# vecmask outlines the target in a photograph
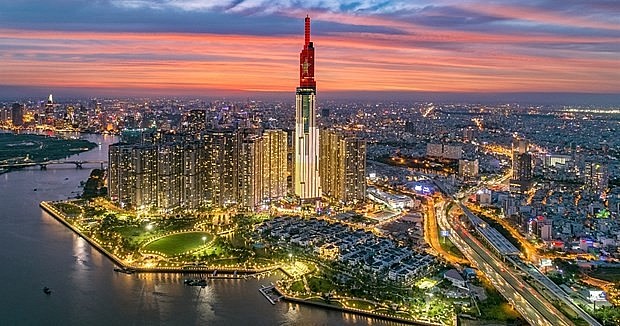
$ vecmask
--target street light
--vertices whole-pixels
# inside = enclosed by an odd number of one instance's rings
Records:
[[[153,229],[153,225],[151,224],[147,224],[146,227],[147,231],[151,231]]]

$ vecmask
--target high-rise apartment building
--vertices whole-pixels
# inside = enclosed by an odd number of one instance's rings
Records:
[[[527,190],[528,187],[532,178],[533,171],[532,160],[532,156],[529,152],[529,145],[526,139],[514,138],[512,146],[512,177],[510,181],[511,191],[521,193]]]
[[[108,194],[111,200],[117,203],[120,207],[125,208],[133,207],[135,194],[135,175],[133,163],[133,146],[122,143],[118,143],[109,146],[108,171],[109,171],[108,182]]]
[[[207,152],[205,155],[206,160],[205,165],[206,170],[203,173],[204,181],[203,186],[206,190],[204,203],[218,207],[222,207],[236,203],[238,198],[238,155],[239,135],[236,130],[209,130],[204,135],[204,148]]]
[[[249,134],[244,136],[240,143],[238,160],[239,176],[239,205],[244,208],[252,210],[262,202],[263,175],[263,156],[264,152],[263,145],[263,140],[261,136],[254,134]]]
[[[585,185],[589,190],[596,192],[602,192],[608,187],[609,181],[609,173],[607,165],[599,162],[593,161],[586,161],[585,164],[583,176]]]
[[[310,17],[305,17],[305,41],[304,46],[300,54],[300,84],[296,91],[296,108],[295,125],[294,146],[295,150],[294,167],[295,171],[293,180],[294,186],[294,194],[299,197],[302,201],[310,199],[319,198],[321,195],[319,172],[319,131],[316,122],[316,83],[314,79],[314,54],[315,50],[312,42],[310,42]]]
[[[132,206],[140,210],[148,210],[157,206],[158,200],[157,196],[158,184],[158,177],[157,173],[158,169],[158,158],[157,147],[150,145],[144,145],[140,146],[132,147],[132,166],[134,175],[133,177],[135,190],[131,202]]]
[[[14,103],[12,106],[11,114],[11,118],[13,126],[22,126],[23,124],[24,109],[23,105],[18,103]]]
[[[184,131],[195,138],[199,139],[200,133],[204,131],[207,127],[206,114],[205,110],[198,109],[190,110],[190,111],[186,118],[185,130]]]
[[[173,209],[181,206],[183,199],[182,195],[183,187],[183,145],[176,143],[165,143],[158,146],[158,167],[157,171],[158,177],[158,206],[162,209]]]
[[[286,196],[288,189],[287,185],[288,169],[288,161],[287,156],[288,146],[287,139],[288,135],[285,131],[277,129],[264,130],[263,135],[263,157],[262,176],[263,180],[262,197],[265,200],[280,198]]]
[[[333,130],[321,130],[320,159],[321,187],[323,191],[323,196],[342,203],[349,204],[364,201],[366,193],[366,145],[364,141],[356,137],[348,136],[339,131]]]

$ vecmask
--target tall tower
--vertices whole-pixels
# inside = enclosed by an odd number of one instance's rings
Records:
[[[296,113],[294,143],[295,152],[294,193],[302,200],[319,198],[321,194],[319,175],[319,132],[316,122],[316,83],[314,79],[314,51],[313,42],[310,42],[310,19],[307,15],[305,19],[305,41],[304,46],[300,54],[300,84],[296,91]]]

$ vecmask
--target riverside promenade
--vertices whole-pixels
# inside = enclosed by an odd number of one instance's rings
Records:
[[[418,320],[410,318],[399,317],[394,315],[386,314],[350,307],[342,306],[338,306],[326,303],[295,297],[289,294],[277,285],[274,285],[274,290],[281,296],[283,300],[302,304],[311,305],[333,310],[360,315],[368,317],[414,325],[433,326],[440,326],[444,324],[429,322],[431,321]],[[455,326],[457,324],[455,319],[454,324]]]
[[[197,273],[210,274],[205,277],[212,279],[240,279],[257,276],[263,273],[268,273],[277,270],[281,271],[287,277],[292,277],[285,268],[283,268],[280,264],[258,269],[253,269],[218,266],[197,266],[187,265],[180,267],[145,267],[128,264],[120,258],[107,250],[95,239],[88,236],[76,227],[67,221],[67,216],[57,209],[49,202],[44,201],[39,204],[41,208],[81,237],[100,252],[124,270],[139,273]],[[374,318],[413,325],[434,326],[438,326],[442,324],[408,318],[345,306],[339,306],[301,298],[295,297],[287,293],[276,284],[273,288],[284,300],[297,303],[311,305],[323,308]]]
[[[184,266],[168,267],[163,266],[155,267],[146,267],[129,264],[103,247],[97,240],[90,237],[85,234],[79,229],[67,221],[67,216],[57,209],[49,202],[44,201],[39,204],[41,208],[67,227],[84,239],[91,245],[108,258],[120,267],[125,270],[136,272],[153,273],[207,273],[211,274],[208,278],[220,278],[224,279],[237,278],[241,278],[280,269],[282,270],[281,266],[276,265],[255,269],[239,267],[240,268],[225,266],[197,266],[189,264]]]

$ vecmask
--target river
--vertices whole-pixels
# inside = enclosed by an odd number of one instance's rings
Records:
[[[29,168],[0,175],[0,262],[4,265],[0,270],[0,324],[5,325],[397,325],[394,323],[316,307],[283,302],[272,305],[258,292],[259,285],[271,283],[277,278],[238,280],[214,280],[205,288],[184,286],[181,274],[136,274],[130,275],[114,272],[112,263],[84,240],[39,208],[38,204],[44,200],[60,200],[75,196],[78,191],[80,182],[87,179],[91,169],[98,166],[86,166],[81,170],[72,165],[56,165],[44,170]],[[107,160],[108,145],[116,141],[116,137],[103,135],[83,135],[83,138],[101,145],[89,151],[72,156],[83,160]],[[49,297],[42,290],[45,285],[54,291]]]

